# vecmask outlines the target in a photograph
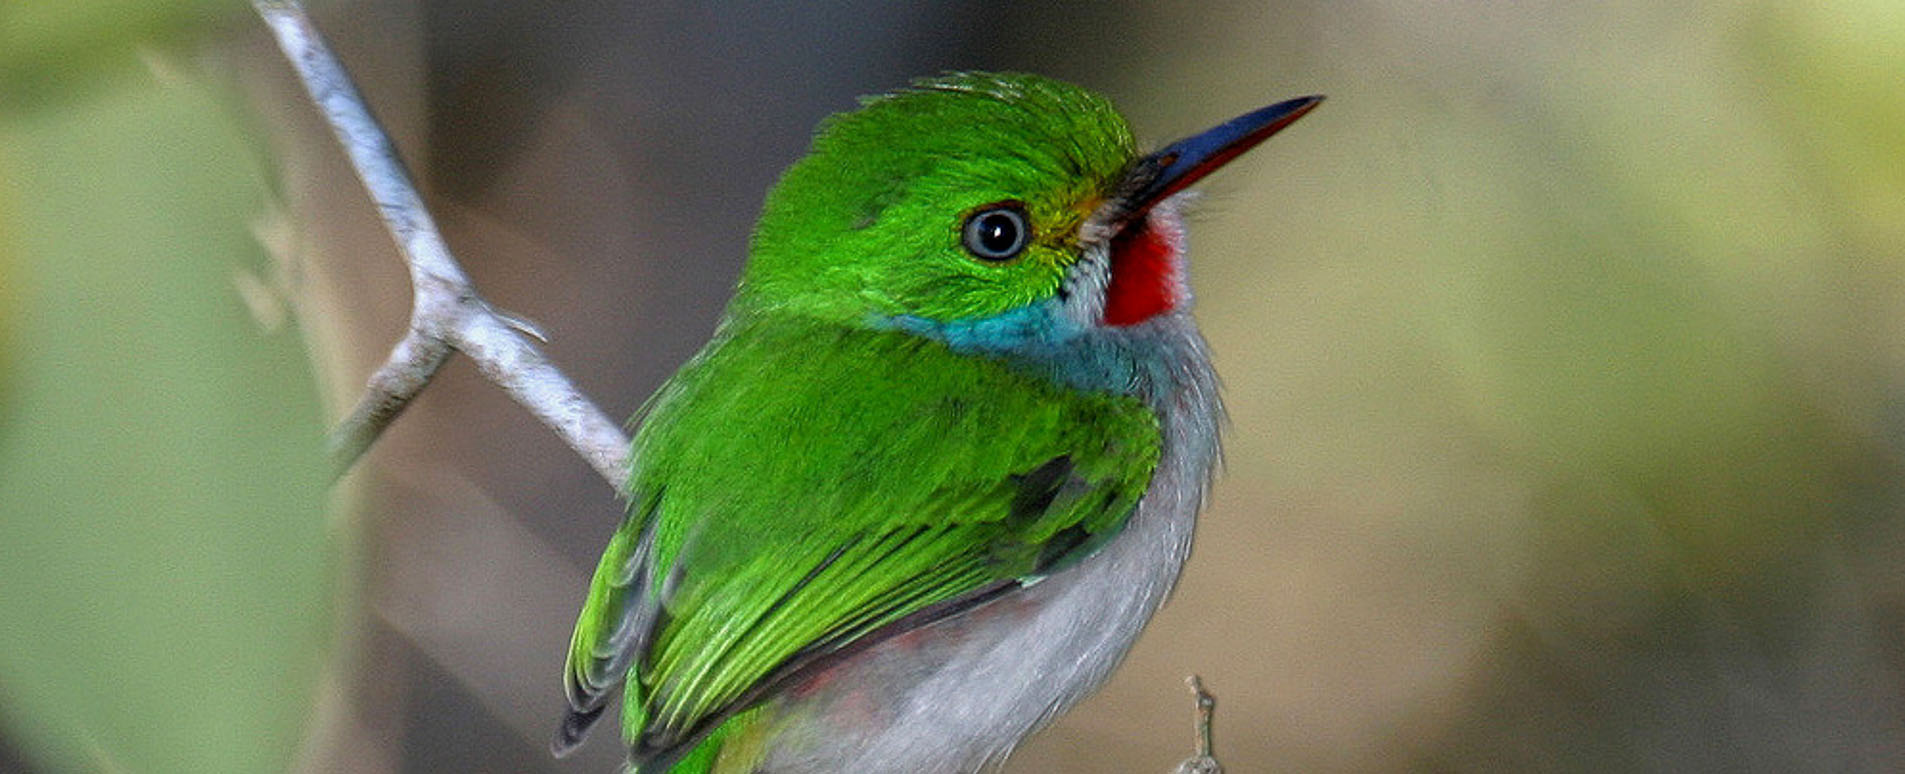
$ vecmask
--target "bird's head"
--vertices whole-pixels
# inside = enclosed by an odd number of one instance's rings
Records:
[[[799,314],[867,325],[930,328],[1014,319],[1036,309],[1055,313],[1081,327],[1136,325],[1179,308],[1185,299],[1181,220],[1169,198],[1312,109],[1321,97],[1308,97],[1272,105],[1147,155],[1140,154],[1127,124],[1105,98],[1068,84],[1025,74],[960,73],[916,82],[910,89],[866,100],[859,110],[830,117],[821,127],[809,154],[788,170],[767,200],[737,303],[756,310]]]

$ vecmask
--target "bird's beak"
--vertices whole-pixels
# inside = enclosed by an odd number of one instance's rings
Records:
[[[1178,141],[1137,161],[1112,197],[1114,211],[1109,219],[1115,230],[1140,220],[1151,207],[1191,185],[1302,117],[1323,101],[1323,95],[1312,95],[1284,101],[1247,113],[1206,131]]]

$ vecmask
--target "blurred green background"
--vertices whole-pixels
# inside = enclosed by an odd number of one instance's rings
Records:
[[[1190,703],[1180,680],[1197,671],[1220,697],[1218,752],[1230,770],[1894,771],[1905,761],[1905,88],[1905,6],[1886,0],[1656,3],[1076,2],[891,4],[854,0],[798,4],[343,0],[317,4],[318,17],[417,172],[452,242],[492,300],[548,329],[554,358],[614,415],[626,415],[705,338],[733,280],[762,194],[824,116],[916,75],[953,68],[1032,69],[1107,92],[1150,142],[1164,142],[1273,100],[1320,91],[1331,102],[1207,184],[1194,227],[1194,283],[1233,413],[1226,465],[1181,588],[1108,688],[1015,756],[1008,772],[1165,772],[1189,752]],[[560,661],[587,571],[618,515],[607,485],[463,363],[456,363],[336,492],[319,480],[316,438],[401,330],[410,292],[380,224],[262,28],[241,4],[24,2],[0,11],[0,771],[609,772],[621,754],[606,738],[558,763],[544,749],[560,707]]]
[[[318,386],[279,266],[254,236],[276,170],[227,78],[202,78],[191,60],[196,39],[230,4],[124,3],[114,5],[8,4],[0,17],[0,376],[0,771],[240,772],[282,770],[303,743],[341,616],[340,552],[326,502]]]

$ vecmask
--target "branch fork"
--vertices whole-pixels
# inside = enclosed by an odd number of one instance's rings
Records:
[[[408,331],[368,380],[364,396],[330,434],[328,448],[334,476],[342,476],[422,390],[454,351],[473,358],[482,373],[557,433],[619,493],[626,483],[628,441],[622,430],[572,384],[530,338],[543,338],[533,325],[495,309],[481,297],[443,239],[388,136],[377,123],[342,66],[296,0],[252,0],[343,147],[408,265],[414,293]]]

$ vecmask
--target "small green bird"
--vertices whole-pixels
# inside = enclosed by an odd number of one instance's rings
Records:
[[[1178,578],[1217,454],[1221,409],[1206,347],[1190,315],[1178,192],[1312,110],[1322,97],[1294,98],[1142,156],[1126,123],[1100,95],[1026,74],[950,73],[874,99],[822,123],[810,153],[787,171],[765,203],[741,282],[712,340],[647,402],[633,443],[628,515],[605,550],[574,632],[565,674],[569,711],[553,744],[558,756],[578,745],[620,687],[625,693],[622,722],[633,768],[640,773],[971,772],[997,766],[1016,744],[1102,684]]]

